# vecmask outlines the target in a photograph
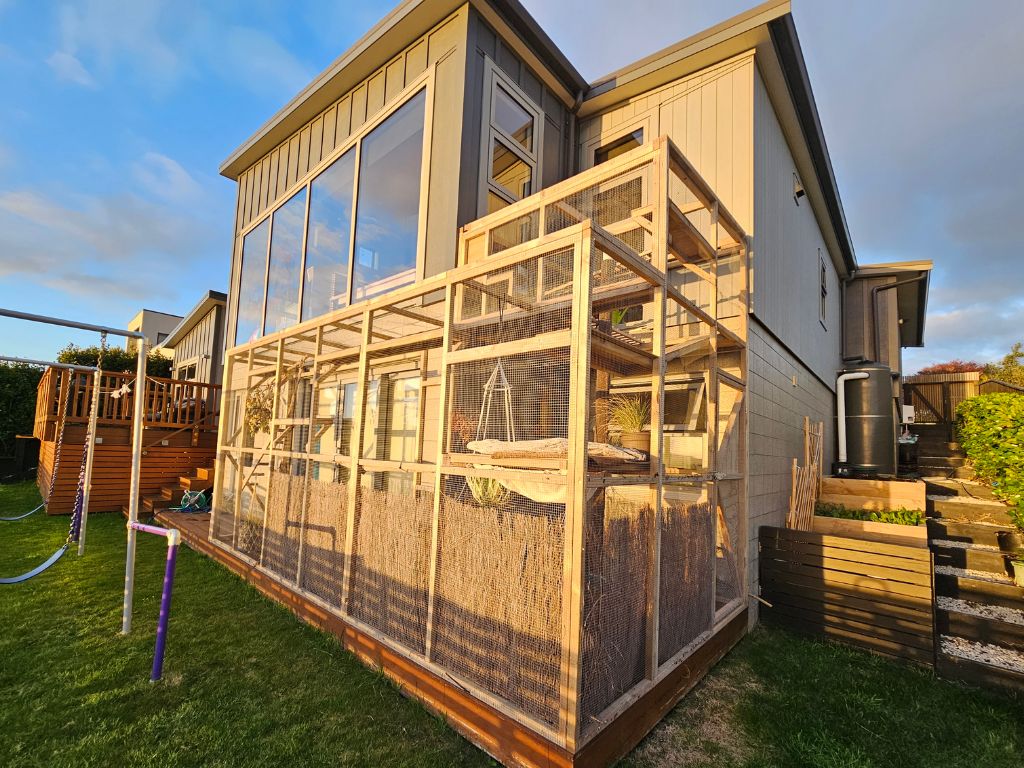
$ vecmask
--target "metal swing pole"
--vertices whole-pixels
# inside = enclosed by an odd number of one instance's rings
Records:
[[[129,522],[127,530],[127,543],[124,600],[122,618],[122,635],[131,632],[136,547],[138,514],[140,498],[140,473],[142,453],[142,435],[143,431],[146,367],[148,348],[147,340],[143,337],[139,339],[133,417],[132,450],[132,469],[129,500]]]

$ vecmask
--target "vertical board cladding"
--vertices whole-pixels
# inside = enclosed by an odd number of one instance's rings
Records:
[[[839,277],[822,235],[822,231],[807,196],[797,201],[794,195],[796,165],[766,88],[759,74],[754,72],[754,185],[753,311],[760,321],[824,381],[832,387],[842,359],[842,288]],[[825,258],[827,289],[825,323],[820,322],[820,255]]]
[[[460,180],[459,227],[485,214],[486,210],[478,209],[478,194],[480,174],[480,146],[482,138],[485,57],[491,59],[512,81],[516,83],[544,114],[540,176],[541,186],[548,186],[563,180],[570,175],[570,154],[567,149],[568,127],[572,105],[565,104],[517,55],[507,42],[473,9],[470,14],[469,37],[469,56],[465,84],[465,108],[463,116],[463,140]]]
[[[377,113],[388,107],[396,96],[429,65],[440,62],[456,51],[465,38],[465,11],[460,11],[442,22],[320,113],[241,175],[238,180],[240,193],[239,214],[236,219],[236,232],[243,229],[266,210],[295,191],[294,187],[310,169],[314,167]],[[462,69],[453,61],[454,67],[439,67],[437,89],[442,99],[452,106],[451,94],[455,88],[455,77]],[[447,132],[449,141],[453,132]]]
[[[846,285],[843,322],[844,336],[844,354],[848,357],[862,356],[867,359],[875,360],[874,317],[872,297],[872,287],[895,282],[897,277],[854,279]],[[878,310],[881,321],[881,334],[878,361],[890,365],[894,372],[902,372],[902,357],[899,335],[899,320],[895,289],[878,293]]]
[[[829,472],[834,459],[835,403],[834,393],[760,324],[754,319],[749,326],[748,353],[748,400],[749,448],[748,470],[749,506],[749,561],[748,576],[751,592],[757,595],[757,532],[761,525],[783,526],[789,505],[792,460],[796,458],[803,463],[803,417],[824,422],[823,470]]]
[[[743,228],[749,232],[753,229],[753,98],[754,58],[752,52],[732,58],[623,103],[580,123],[580,169],[590,168],[594,163],[594,151],[604,144],[643,128],[645,142],[664,134],[673,141],[715,191]]]
[[[173,370],[175,379],[179,377],[180,370],[183,366],[196,365],[196,380],[205,383],[219,384],[223,342],[223,305],[217,304],[207,312],[174,348]]]

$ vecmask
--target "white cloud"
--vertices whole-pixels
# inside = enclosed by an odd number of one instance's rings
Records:
[[[90,88],[96,88],[96,81],[74,55],[65,51],[56,51],[45,61],[59,80]]]
[[[147,152],[133,167],[133,174],[142,186],[158,198],[174,203],[183,204],[193,203],[201,196],[202,190],[198,182],[175,160],[157,152]]]
[[[212,63],[212,67],[221,69],[222,74],[254,92],[266,92],[268,87],[278,90],[290,97],[310,82],[313,75],[293,54],[265,32],[254,28],[235,26],[227,29],[224,34],[222,49]]]

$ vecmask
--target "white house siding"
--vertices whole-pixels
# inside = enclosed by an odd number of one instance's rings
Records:
[[[758,530],[762,525],[783,526],[789,502],[792,460],[803,456],[803,418],[824,422],[823,464],[827,473],[833,461],[835,400],[833,392],[756,320],[750,324],[748,345],[749,505],[749,533],[748,576],[752,593],[757,594]]]
[[[754,167],[753,292],[752,310],[755,316],[812,371],[830,387],[834,388],[834,380],[841,363],[841,286],[836,269],[825,244],[818,221],[806,196],[797,203],[794,199],[793,179],[796,165],[761,77],[754,72]],[[819,320],[820,309],[819,254],[824,257],[827,271],[828,294],[824,326]]]

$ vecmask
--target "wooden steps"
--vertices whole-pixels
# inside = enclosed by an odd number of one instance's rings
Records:
[[[178,476],[176,485],[164,485],[160,487],[158,493],[144,495],[140,500],[140,508],[144,512],[154,515],[161,511],[180,504],[183,494],[185,490],[201,490],[212,489],[214,481],[214,467],[200,467],[195,469],[195,476]],[[128,513],[128,507],[126,503],[122,507],[122,511],[126,516]]]

